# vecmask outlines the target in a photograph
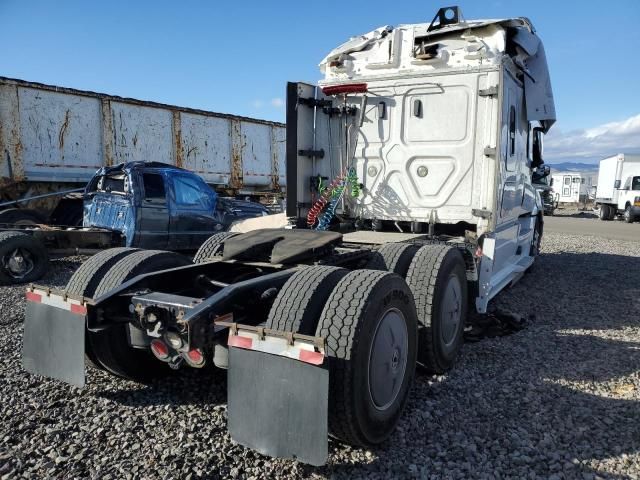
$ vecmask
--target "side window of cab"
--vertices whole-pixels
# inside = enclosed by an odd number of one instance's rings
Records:
[[[144,200],[147,202],[160,203],[166,203],[166,194],[164,180],[163,176],[158,173],[143,173]]]
[[[212,196],[208,194],[205,182],[199,182],[198,179],[188,176],[179,174],[172,177],[173,178],[174,191],[177,205],[183,207],[197,207],[205,209],[212,208]]]

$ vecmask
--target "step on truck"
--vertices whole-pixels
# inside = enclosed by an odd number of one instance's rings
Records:
[[[531,181],[532,172],[541,166],[541,138],[556,118],[543,46],[528,18],[465,21],[457,7],[438,10],[433,22],[380,28],[352,39],[331,52],[320,64],[325,77],[318,86],[291,82],[287,88],[287,208],[291,229],[260,229],[242,234],[223,232],[209,238],[189,265],[172,254],[124,248],[102,252],[80,267],[63,292],[35,285],[29,286],[22,361],[27,371],[84,386],[86,364],[129,379],[145,382],[179,368],[198,368],[211,364],[227,370],[228,428],[234,441],[265,454],[320,465],[328,458],[328,435],[351,444],[368,447],[382,443],[391,435],[407,403],[417,363],[440,375],[453,367],[461,350],[465,320],[472,311],[484,313],[490,300],[529,270],[539,252],[543,223],[541,199]]]
[[[599,218],[604,221],[615,219],[618,215],[622,215],[625,222],[632,223],[640,219],[640,155],[621,154],[601,160],[599,166],[595,203],[595,207],[599,214]]]
[[[85,187],[82,197],[82,225],[77,227],[41,225],[33,219],[7,224],[0,222],[0,285],[31,282],[40,278],[48,269],[50,255],[93,254],[110,247],[122,247],[167,250],[193,254],[212,234],[229,229],[234,222],[269,214],[268,208],[259,203],[220,197],[199,175],[187,170],[159,162],[128,162],[118,165],[99,169]]]

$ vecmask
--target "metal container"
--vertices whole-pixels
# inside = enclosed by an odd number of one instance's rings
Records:
[[[212,186],[238,194],[270,192],[279,193],[285,185],[285,127],[279,123],[168,105],[0,77],[0,188],[25,192],[27,183],[85,184],[99,167],[135,160],[164,162],[191,170],[199,174]]]

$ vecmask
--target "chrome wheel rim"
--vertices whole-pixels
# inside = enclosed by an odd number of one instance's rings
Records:
[[[383,314],[376,328],[370,348],[368,371],[368,384],[370,397],[375,408],[382,411],[388,409],[397,398],[402,386],[406,371],[408,348],[408,333],[404,315],[397,309],[391,308]]]
[[[21,248],[17,248],[3,257],[2,262],[3,268],[8,275],[15,279],[22,279],[34,270],[34,263],[31,255],[28,251]]]

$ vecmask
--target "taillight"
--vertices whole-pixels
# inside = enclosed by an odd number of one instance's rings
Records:
[[[354,93],[365,93],[369,90],[366,83],[357,83],[355,84],[347,84],[330,86],[322,87],[322,90],[325,95],[332,95]]]
[[[193,367],[200,367],[204,365],[205,359],[203,353],[198,349],[193,349],[182,355],[189,365]]]
[[[169,348],[165,343],[157,339],[151,341],[150,347],[153,353],[158,359],[163,360],[168,359],[169,355]]]

